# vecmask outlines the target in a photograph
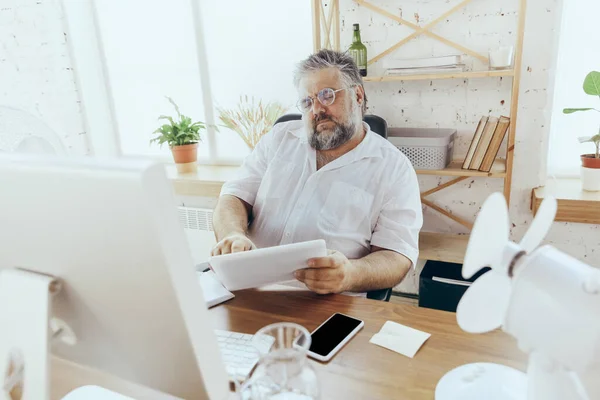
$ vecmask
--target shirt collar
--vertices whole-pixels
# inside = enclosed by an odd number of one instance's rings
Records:
[[[363,121],[363,126],[366,130],[366,134],[364,138],[360,144],[354,149],[347,154],[353,154],[353,161],[355,161],[364,158],[383,158],[383,155],[381,143],[379,141],[378,134],[372,131],[370,127],[367,123]]]

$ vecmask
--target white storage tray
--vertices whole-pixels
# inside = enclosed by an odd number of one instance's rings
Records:
[[[456,133],[456,129],[416,128],[388,128],[388,140],[393,144],[409,158],[415,169],[443,169],[447,167],[452,160]]]

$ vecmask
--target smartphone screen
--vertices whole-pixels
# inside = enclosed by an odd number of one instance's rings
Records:
[[[355,329],[361,324],[360,320],[342,314],[336,313],[324,324],[311,334],[311,345],[309,350],[312,352],[322,356],[326,356]]]

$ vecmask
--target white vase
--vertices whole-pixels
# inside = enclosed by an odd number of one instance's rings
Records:
[[[596,168],[591,168],[581,167],[581,171],[582,189],[586,191],[600,191],[600,169]]]

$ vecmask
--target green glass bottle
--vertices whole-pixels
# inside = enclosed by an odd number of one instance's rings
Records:
[[[361,38],[360,33],[359,24],[353,24],[353,40],[352,44],[349,48],[349,54],[353,57],[356,64],[360,72],[361,76],[367,76],[367,50],[365,45],[361,42]]]

